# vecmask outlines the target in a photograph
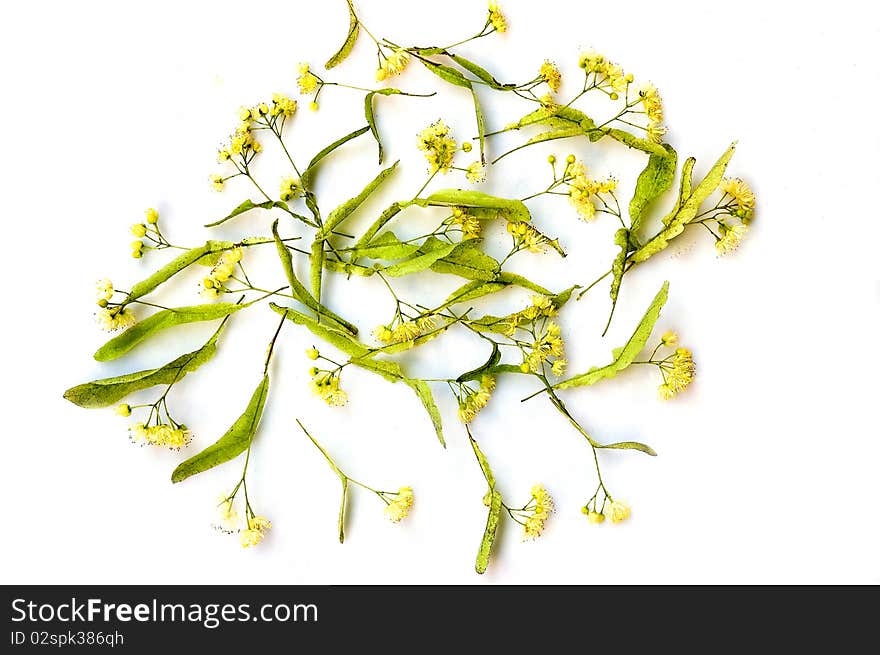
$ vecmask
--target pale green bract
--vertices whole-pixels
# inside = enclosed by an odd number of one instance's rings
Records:
[[[592,385],[604,379],[610,378],[629,367],[645,346],[659,317],[660,312],[668,297],[669,282],[665,282],[655,297],[632,335],[625,345],[613,351],[613,361],[605,366],[592,368],[585,373],[573,376],[553,385],[555,389],[564,389]]]
[[[261,418],[268,391],[269,381],[269,375],[265,375],[254,391],[246,409],[221,438],[203,451],[181,463],[174,471],[171,478],[173,483],[180,482],[192,476],[212,468],[233,459],[249,448],[254,437]]]

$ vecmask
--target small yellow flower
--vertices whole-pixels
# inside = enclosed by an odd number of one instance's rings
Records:
[[[96,301],[109,301],[112,297],[114,293],[113,283],[108,278],[104,278],[96,282]]]
[[[719,255],[726,255],[735,251],[740,245],[748,231],[748,226],[744,224],[729,226],[723,223],[719,223],[719,228],[722,234],[721,238],[716,241],[715,246]]]
[[[507,22],[505,17],[502,13],[499,4],[496,0],[489,0],[488,8],[489,14],[489,21],[497,32],[505,32],[507,29]]]
[[[238,513],[235,508],[232,500],[224,495],[220,497],[218,507],[218,515],[220,526],[223,530],[230,531],[235,530],[238,520]]]
[[[590,524],[597,525],[603,523],[605,519],[605,515],[595,511],[589,511],[587,514],[587,519]]]
[[[673,330],[667,330],[661,337],[661,341],[664,346],[669,347],[676,347],[678,343],[678,336]]]
[[[607,511],[607,514],[611,521],[616,524],[624,521],[630,517],[631,513],[630,507],[625,503],[618,501],[612,501]]]
[[[558,92],[561,85],[561,73],[555,64],[548,60],[545,60],[540,69],[539,75],[547,84],[551,91]]]
[[[155,208],[148,208],[145,212],[146,222],[150,224],[156,224],[159,218],[159,214]]]
[[[103,307],[98,310],[96,315],[99,325],[106,331],[114,331],[119,329],[128,328],[136,323],[136,318],[132,310],[125,307],[119,307],[111,308]]]
[[[280,199],[286,202],[302,195],[303,191],[302,183],[298,177],[292,176],[284,177],[280,184]]]
[[[405,69],[410,59],[409,53],[401,49],[395,48],[390,56],[384,58],[381,62],[376,74],[377,81],[383,81],[399,74]]]
[[[386,517],[393,522],[399,522],[403,519],[406,518],[414,503],[414,496],[412,488],[408,487],[401,487],[398,491],[395,498],[385,507],[384,512]]]
[[[538,484],[533,486],[531,494],[534,505],[529,516],[525,520],[523,537],[527,539],[534,539],[540,536],[544,530],[545,524],[550,514],[554,508],[554,504],[552,498],[543,485]]]
[[[466,177],[468,181],[474,184],[482,182],[486,180],[485,168],[481,161],[478,160],[467,166],[466,173]]]
[[[311,360],[317,360],[320,355],[319,351],[314,348],[310,348],[306,350],[306,356]]]
[[[442,120],[438,120],[427,128],[418,134],[417,141],[419,149],[423,151],[429,163],[430,173],[447,173],[452,165],[457,146],[456,142],[451,136],[450,128]]]
[[[127,417],[131,415],[131,409],[130,405],[126,404],[118,404],[114,410],[116,414],[123,417]]]
[[[319,105],[316,101],[312,101],[309,106],[309,107],[311,111],[316,112],[319,110]]]
[[[213,174],[210,178],[211,183],[214,190],[219,192],[224,190],[225,185],[225,179],[221,176],[217,174]]]
[[[726,178],[721,183],[720,188],[724,194],[731,196],[735,207],[735,214],[743,219],[747,219],[751,218],[754,212],[756,199],[755,195],[746,182],[739,178],[730,179]]]
[[[301,94],[306,95],[310,94],[316,91],[319,85],[319,79],[311,72],[307,63],[302,63],[299,67],[300,74],[297,80],[297,83]]]
[[[255,546],[262,542],[264,536],[261,531],[253,529],[245,529],[240,532],[240,542],[242,547],[246,548]]]
[[[139,238],[146,236],[146,225],[138,223],[140,224],[133,224],[130,229],[132,235]]]
[[[297,101],[283,94],[273,93],[272,100],[272,106],[269,113],[273,116],[283,116],[287,118],[293,116],[297,109]]]

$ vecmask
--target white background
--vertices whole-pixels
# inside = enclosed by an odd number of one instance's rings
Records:
[[[168,476],[183,454],[133,447],[124,421],[108,410],[81,410],[60,398],[65,388],[86,380],[162,363],[203,341],[211,326],[172,331],[116,363],[98,365],[90,355],[105,338],[93,323],[93,282],[107,275],[124,289],[156,266],[164,254],[136,262],[128,257],[128,226],[155,205],[172,240],[194,245],[206,237],[201,226],[254,194],[241,183],[215,195],[207,182],[221,138],[234,126],[237,106],[295,90],[296,64],[307,59],[319,70],[348,25],[343,2],[264,2],[254,5],[216,0],[210,3],[47,2],[6,5],[1,53],[5,145],[0,170],[4,243],[2,483],[5,510],[0,548],[0,581],[7,583],[541,583],[879,582],[877,360],[880,277],[876,256],[880,86],[877,11],[864,3],[658,3],[506,2],[511,31],[462,48],[505,80],[527,80],[547,56],[559,62],[574,88],[579,49],[592,45],[663,92],[672,144],[703,171],[733,139],[740,140],[730,171],[751,180],[760,200],[754,229],[738,254],[718,260],[707,234],[688,236],[627,278],[610,336],[599,339],[609,303],[605,285],[565,309],[563,322],[573,372],[606,361],[611,348],[623,342],[664,278],[672,285],[658,329],[676,328],[699,362],[699,381],[673,403],[658,402],[654,370],[631,370],[615,381],[565,394],[571,408],[601,440],[639,439],[654,445],[660,457],[614,452],[601,457],[610,490],[633,505],[631,522],[591,527],[578,510],[595,486],[589,449],[545,401],[517,402],[534,387],[525,380],[506,381],[474,426],[510,503],[524,501],[533,482],[545,483],[560,508],[540,541],[526,544],[508,521],[487,575],[478,577],[472,564],[485,519],[484,484],[444,387],[434,389],[446,417],[448,450],[439,448],[423,410],[409,389],[354,371],[345,381],[352,403],[339,411],[307,393],[306,330],[286,325],[273,366],[269,404],[252,460],[251,498],[276,525],[262,546],[246,551],[211,527],[216,497],[236,481],[239,461],[172,487]],[[233,320],[216,359],[173,391],[172,407],[195,431],[194,451],[214,441],[242,410],[256,382],[276,316],[261,306]],[[360,227],[390,200],[411,195],[425,177],[413,133],[443,115],[461,139],[475,134],[468,94],[439,83],[414,64],[395,84],[414,91],[440,90],[435,99],[383,98],[376,103],[390,160],[402,159],[403,169],[352,225]],[[613,257],[613,219],[581,224],[565,200],[533,203],[537,223],[566,244],[570,257],[523,255],[512,266],[552,287],[595,279]],[[426,45],[462,39],[483,24],[485,5],[467,0],[438,2],[359,2],[367,27],[395,41]],[[576,152],[597,174],[616,173],[626,200],[643,159],[613,143],[568,142],[513,155],[491,171],[486,192],[521,196],[547,183],[546,154]],[[345,545],[335,539],[338,481],[293,423],[302,419],[351,475],[379,487],[414,486],[418,500],[410,518],[398,526],[384,519],[377,499],[354,491]],[[330,89],[316,115],[301,107],[288,141],[302,163],[323,145],[363,124],[361,93]],[[375,174],[375,144],[365,135],[323,168],[319,191],[325,213]],[[461,335],[448,335],[403,360],[412,375],[455,375],[483,361],[485,347]],[[369,330],[391,312],[377,281],[328,282],[330,305]],[[374,55],[364,34],[351,60],[326,77],[371,86]],[[528,109],[516,101],[483,94],[490,129],[502,126]],[[441,296],[460,281],[426,277],[400,282],[404,297]],[[215,231],[225,239],[267,232],[270,215],[254,213]],[[256,278],[268,285],[282,279],[271,249],[253,257]],[[157,298],[169,303],[194,301],[197,277],[189,275]],[[278,154],[269,146],[257,171],[274,193],[281,170]],[[408,213],[400,232],[416,232],[438,216]],[[514,309],[524,298],[511,293],[486,310]],[[525,136],[492,142],[494,154]],[[457,176],[434,187],[463,185]]]

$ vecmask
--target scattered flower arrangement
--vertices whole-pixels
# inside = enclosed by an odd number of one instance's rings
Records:
[[[608,450],[632,450],[655,456],[652,447],[636,441],[604,443],[588,431],[563,402],[563,391],[601,382],[632,366],[654,366],[659,373],[659,398],[668,401],[685,391],[696,375],[693,355],[670,330],[662,335],[648,356],[643,356],[668,295],[668,283],[663,283],[627,342],[613,351],[609,362],[570,375],[558,313],[610,276],[610,325],[626,273],[650,260],[690,228],[709,231],[721,256],[732,252],[745,237],[755,210],[755,196],[743,180],[724,177],[736,144],[730,146],[699,180],[693,176],[695,158],[685,160],[677,177],[677,152],[664,140],[663,105],[658,90],[593,50],[579,56],[582,82],[573,97],[561,98],[562,72],[550,61],[542,62],[536,75],[524,83],[501,83],[487,69],[455,52],[459,46],[508,30],[507,22],[497,2],[490,2],[484,25],[477,34],[445,48],[405,46],[372,36],[349,0],[350,25],[343,44],[324,66],[331,70],[348,57],[362,32],[376,45],[378,82],[387,83],[418,63],[442,82],[471,91],[479,139],[459,143],[446,123],[438,119],[417,135],[416,144],[428,163],[427,180],[415,195],[390,204],[359,237],[342,230],[366,199],[393,176],[399,162],[380,170],[360,193],[326,214],[316,193],[315,178],[329,173],[326,156],[368,132],[376,142],[380,167],[385,156],[375,112],[377,95],[426,96],[386,86],[369,89],[320,77],[308,64],[301,64],[296,85],[315,111],[327,86],[364,92],[365,126],[332,142],[305,165],[288,150],[284,131],[297,117],[298,101],[282,93],[238,112],[238,125],[217,156],[223,170],[210,178],[217,192],[240,182],[257,194],[206,228],[210,229],[257,208],[278,213],[269,233],[233,241],[209,240],[194,248],[174,244],[164,235],[156,209],[147,209],[144,221],[132,226],[131,254],[137,260],[169,249],[177,255],[124,292],[105,279],[97,282],[97,321],[107,331],[121,331],[95,352],[97,361],[117,360],[159,332],[192,322],[219,321],[219,327],[203,346],[160,367],[78,385],[65,392],[66,399],[85,408],[114,407],[118,415],[139,417],[129,428],[132,442],[178,450],[191,444],[190,429],[171,414],[167,397],[177,383],[213,358],[225,325],[243,311],[265,304],[279,316],[255,390],[241,415],[216,442],[179,464],[171,475],[174,483],[245,455],[240,479],[218,502],[219,528],[238,535],[243,547],[257,546],[271,529],[271,521],[254,511],[247,487],[247,473],[268,392],[273,349],[285,325],[302,326],[326,346],[308,348],[312,391],[331,406],[344,407],[348,398],[341,379],[351,366],[411,388],[426,411],[441,444],[445,446],[443,420],[434,399],[434,385],[446,387],[458,402],[458,416],[488,487],[483,501],[489,513],[475,563],[478,574],[487,569],[499,523],[505,516],[522,526],[524,539],[540,537],[555,504],[543,484],[534,485],[524,506],[511,506],[501,493],[488,461],[473,434],[480,412],[489,404],[499,379],[520,375],[539,385],[532,397],[544,396],[584,439],[596,468],[597,486],[582,508],[590,524],[619,523],[630,517],[630,507],[611,492],[601,477],[600,455]],[[466,182],[478,185],[499,161],[532,145],[558,139],[613,140],[647,157],[624,216],[619,182],[614,176],[597,177],[576,157],[549,158],[551,178],[546,187],[523,197],[496,197],[471,189],[446,188],[427,191],[438,176],[462,174]],[[591,283],[553,291],[505,268],[521,251],[565,256],[564,246],[537,223],[527,202],[545,195],[566,197],[580,220],[591,222],[605,214],[621,225],[613,236],[617,252],[606,273]],[[455,378],[426,380],[410,377],[393,356],[426,344],[454,327],[486,343],[487,359]],[[394,313],[365,340],[344,306],[331,308],[322,291],[324,275],[369,277],[386,288],[394,302]],[[325,458],[343,486],[337,529],[343,542],[348,494],[354,486],[377,496],[391,521],[402,522],[414,504],[413,490],[381,491],[347,475],[299,420],[300,429]],[[460,277],[464,283],[441,304],[429,307],[397,295],[393,280],[415,274]],[[154,302],[152,294],[183,270],[202,265],[201,304],[170,308]],[[514,94],[530,107],[526,114],[497,131],[487,131],[481,103],[491,93]],[[389,227],[407,211],[443,207],[447,216],[428,233],[402,240]],[[271,196],[251,171],[255,158],[263,155],[264,145],[286,159],[291,169]],[[502,317],[478,313],[473,305],[511,287],[532,294],[521,310]],[[285,283],[256,287],[245,270],[250,260],[266,250],[277,258]],[[491,224],[503,224],[510,238],[510,250],[501,261],[484,252],[482,234]],[[497,133],[538,130],[516,148],[488,161],[488,143]],[[648,230],[647,209],[673,186],[678,176],[678,192],[656,231]],[[603,95],[610,109],[600,121],[575,108],[578,99]],[[156,401],[140,405],[119,404],[130,394],[155,387],[162,390]],[[306,233],[282,237],[282,227],[298,229]],[[296,247],[301,238],[310,240],[308,249]]]

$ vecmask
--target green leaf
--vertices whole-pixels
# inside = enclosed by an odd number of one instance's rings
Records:
[[[480,161],[484,164],[486,163],[485,148],[486,134],[485,121],[478,95],[475,88],[472,85],[470,89],[474,106],[479,141],[480,155]]]
[[[228,316],[246,307],[250,304],[216,303],[161,310],[129,328],[119,335],[109,340],[95,352],[94,357],[97,361],[110,361],[123,355],[155,333],[168,328],[184,324],[213,320]]]
[[[364,102],[365,116],[369,127],[378,147],[378,161],[381,166],[384,156],[384,149],[379,135],[374,113],[373,100],[374,96],[378,94],[386,96],[393,95],[398,95],[402,93],[399,89],[393,88],[386,88],[378,90],[372,91],[366,94]]]
[[[661,145],[636,136],[624,130],[604,127],[606,128],[596,128],[596,136],[609,136],[632,149],[636,149],[651,154],[655,154],[659,156],[666,156],[668,151]]]
[[[672,210],[661,220],[664,225],[668,225],[675,217],[681,207],[691,195],[693,182],[693,170],[696,160],[694,157],[689,157],[685,162],[682,169],[678,199]]]
[[[424,380],[416,379],[403,378],[403,382],[413,389],[428,413],[439,441],[445,449],[446,445],[442,429],[442,418],[434,400],[430,387]]]
[[[324,248],[324,241],[316,237],[311,248],[309,272],[310,276],[311,296],[319,303],[321,299],[323,272],[326,256]]]
[[[344,476],[340,478],[342,486],[342,490],[338,520],[338,534],[340,543],[344,543],[345,535],[345,523],[347,503],[348,483],[348,478]]]
[[[362,257],[373,259],[390,260],[394,260],[403,259],[412,255],[419,250],[419,245],[410,243],[401,242],[397,236],[392,232],[384,232],[364,246],[352,248],[350,252],[352,261]]]
[[[472,90],[472,82],[458,70],[451,67],[426,60],[422,60],[422,62],[428,70],[445,81],[454,85]]]
[[[664,282],[660,290],[655,297],[632,335],[625,345],[613,352],[613,361],[602,367],[594,367],[585,373],[576,375],[552,386],[558,389],[591,385],[604,379],[614,377],[621,371],[630,366],[647,342],[668,296],[668,282]]]
[[[307,190],[311,187],[317,166],[324,158],[335,150],[349,141],[369,131],[370,127],[367,125],[344,136],[338,139],[323,149],[313,157],[309,164],[302,174],[302,184]]]
[[[204,225],[204,227],[214,227],[224,223],[229,220],[249,211],[257,208],[264,209],[279,208],[289,212],[289,207],[286,202],[278,201],[267,201],[259,203],[255,203],[250,200],[246,200],[229,213],[228,215],[214,222]]]
[[[133,300],[141,297],[151,292],[163,283],[192,264],[211,254],[233,248],[234,243],[226,241],[208,241],[202,246],[188,250],[175,258],[144,280],[136,284],[131,288],[128,299]]]
[[[270,302],[271,309],[296,324],[305,326],[314,334],[326,342],[353,358],[365,357],[371,350],[345,332],[323,323],[316,319],[290,308],[285,308]]]
[[[328,238],[332,231],[338,227],[361,206],[366,199],[394,172],[399,162],[383,170],[356,196],[346,201],[331,212],[328,217],[323,227],[316,236],[316,239],[323,240]]]
[[[693,188],[687,199],[681,204],[675,215],[661,231],[646,244],[632,255],[632,260],[638,263],[646,260],[664,249],[668,246],[668,242],[683,232],[687,224],[691,222],[696,216],[702,203],[717,189],[722,179],[728,164],[734,153],[736,144],[734,142],[716,162],[697,186]]]
[[[485,478],[491,491],[495,486],[495,478],[490,466],[488,460],[471,434],[469,428],[467,431],[470,443]]]
[[[457,64],[473,74],[487,85],[496,90],[512,90],[517,85],[500,83],[489,71],[475,63],[459,55],[443,50],[445,51],[432,53],[435,54],[443,54],[451,58]]]
[[[443,189],[433,193],[427,198],[417,200],[417,204],[428,206],[438,206],[472,208],[497,210],[508,222],[527,222],[531,220],[531,215],[527,206],[521,200],[502,198],[489,195],[479,191],[455,189]]]
[[[365,232],[354,246],[355,249],[364,247],[368,244],[372,242],[377,233],[405,207],[410,205],[408,202],[402,203],[398,202],[394,202],[380,214],[380,215]],[[351,263],[356,263],[357,257],[353,255],[351,259]]]
[[[629,212],[631,223],[631,231],[637,234],[641,225],[646,208],[661,195],[671,188],[675,178],[677,159],[677,153],[669,144],[662,144],[667,154],[663,156],[652,153],[645,168],[638,177],[634,194],[629,205]]]
[[[494,280],[500,271],[500,265],[498,261],[478,249],[482,239],[470,239],[460,243],[447,255],[433,263],[430,268],[436,273],[457,275],[466,279],[489,281]]]
[[[213,444],[194,456],[181,463],[172,474],[172,482],[177,483],[235,458],[249,447],[254,437],[261,418],[268,390],[269,380],[268,374],[264,376],[256,388],[245,411],[233,424],[222,437]]]
[[[64,394],[64,398],[83,408],[98,408],[111,406],[132,393],[158,385],[170,385],[180,380],[188,373],[194,371],[213,357],[216,351],[216,344],[225,322],[201,348],[181,356],[159,368],[145,370],[124,375],[100,379],[70,388]]]
[[[384,269],[383,272],[392,277],[398,277],[412,274],[426,270],[430,268],[440,259],[450,254],[459,244],[455,243],[447,244],[443,243],[432,237],[439,245],[433,244],[433,241],[426,251],[429,240],[425,242],[417,253],[412,257]]]
[[[616,231],[614,238],[614,243],[620,248],[612,263],[612,273],[613,277],[610,289],[610,296],[612,300],[612,306],[611,315],[613,315],[616,305],[624,273],[626,260],[629,249],[629,230],[622,228]],[[609,316],[609,326],[610,324],[611,316]]]
[[[302,283],[298,280],[293,269],[292,258],[288,248],[280,238],[278,232],[278,220],[272,224],[272,233],[275,240],[277,251],[293,295],[311,310],[328,320],[336,326],[352,335],[356,335],[358,331],[356,326],[347,321],[316,301]]]
[[[553,292],[543,287],[520,275],[508,272],[503,272],[498,276],[497,281],[506,283],[509,285],[515,285],[539,294],[550,296],[554,296]]]
[[[459,376],[456,381],[461,383],[473,380],[479,380],[486,373],[500,362],[501,356],[499,347],[497,343],[493,341],[491,354],[486,362],[482,365],[474,369]]]
[[[639,442],[629,441],[621,442],[603,445],[596,445],[596,447],[606,449],[629,449],[638,450],[651,456],[655,456],[658,454],[649,446]]]
[[[350,54],[356,42],[359,32],[359,22],[353,8],[351,1],[348,0],[348,6],[350,18],[350,23],[348,32],[344,42],[339,49],[325,64],[325,69],[330,69],[336,66],[346,59]]]
[[[477,280],[466,283],[466,284],[452,292],[438,309],[438,311],[459,303],[475,299],[498,292],[508,287],[510,284],[501,281],[485,282]]]
[[[579,127],[572,127],[567,126],[563,127],[558,127],[542,133],[530,138],[524,145],[529,145],[554,140],[574,137],[583,136],[583,130]]]
[[[326,270],[341,273],[348,275],[353,274],[366,277],[370,276],[376,273],[376,269],[333,259],[325,259],[323,263]]]
[[[492,549],[495,541],[502,508],[502,497],[500,493],[493,488],[490,492],[490,502],[486,525],[482,539],[479,547],[475,565],[475,569],[478,574],[483,574],[487,569]]]

